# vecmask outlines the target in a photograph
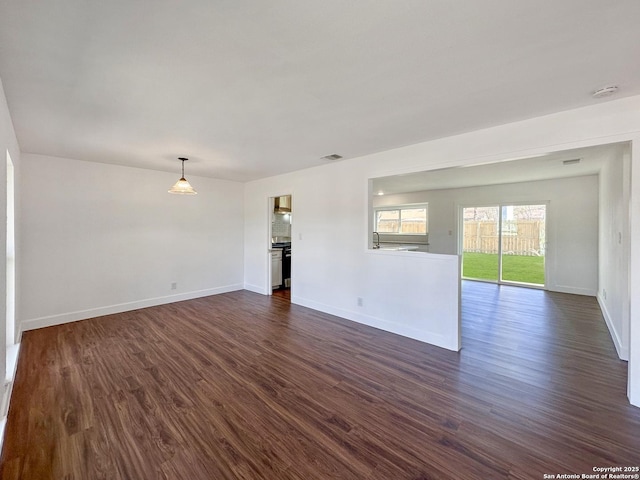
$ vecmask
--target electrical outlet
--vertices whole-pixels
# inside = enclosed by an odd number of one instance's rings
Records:
[[[177,282],[172,282],[171,285],[171,290],[176,290],[177,288]]]
[[[358,297],[357,300],[357,305],[361,307],[363,306],[363,299],[362,297]]]
[[[606,301],[607,298],[607,294],[606,289],[603,289],[603,296]]]

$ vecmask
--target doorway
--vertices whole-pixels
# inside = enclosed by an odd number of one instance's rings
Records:
[[[270,198],[269,202],[271,219],[269,233],[270,255],[271,259],[270,292],[273,296],[290,301],[292,284],[292,233],[291,235],[293,214],[292,207],[292,195],[288,194]]]
[[[462,278],[505,284],[511,284],[541,288],[546,286],[546,227],[547,205],[543,202],[538,203],[518,205],[504,204],[489,206],[480,206],[462,207]]]

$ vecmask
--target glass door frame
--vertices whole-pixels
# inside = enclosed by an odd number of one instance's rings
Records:
[[[461,258],[460,265],[460,278],[465,279],[505,285],[520,286],[537,289],[546,289],[548,284],[548,248],[549,244],[548,239],[548,221],[550,201],[547,200],[543,201],[500,202],[492,202],[463,204],[459,204],[457,209],[458,213],[458,251]],[[522,206],[525,205],[545,205],[545,214],[544,221],[545,235],[544,246],[545,250],[544,261],[544,284],[538,284],[505,280],[502,277],[502,261],[503,239],[502,231],[503,217],[503,207],[514,206]],[[463,276],[464,260],[464,208],[474,208],[487,207],[496,207],[498,210],[498,265],[497,280],[468,278]]]

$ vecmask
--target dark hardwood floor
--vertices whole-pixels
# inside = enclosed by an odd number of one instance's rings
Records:
[[[272,291],[272,295],[275,297],[281,298],[290,301],[291,295],[291,289],[289,288],[279,288],[281,289],[276,289]]]
[[[463,351],[452,352],[290,304],[287,300],[241,291],[32,331],[24,334],[0,467],[1,479],[130,479],[278,479],[542,479],[544,474],[593,474],[593,467],[640,465],[640,409],[630,406],[625,398],[627,365],[618,359],[594,298],[465,281],[463,288]]]

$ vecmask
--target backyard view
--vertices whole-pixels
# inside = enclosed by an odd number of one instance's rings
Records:
[[[545,225],[546,205],[523,205],[521,206],[470,207],[463,209],[464,226],[463,241],[463,278],[495,281],[503,281],[541,285],[545,284]],[[502,254],[502,271],[500,276],[500,250]]]
[[[503,280],[544,285],[544,257],[540,256],[527,256],[505,255],[503,257],[502,274]],[[498,281],[498,254],[464,253],[463,276],[466,278],[481,279]]]

